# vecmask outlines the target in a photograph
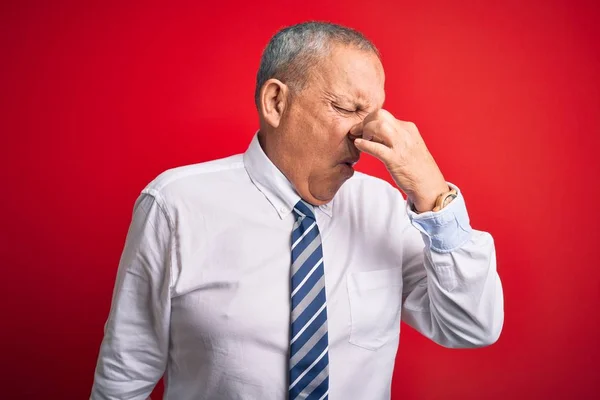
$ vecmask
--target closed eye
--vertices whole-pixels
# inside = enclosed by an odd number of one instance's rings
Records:
[[[347,114],[352,114],[358,111],[359,110],[350,110],[334,105],[333,104],[333,108],[340,112]]]

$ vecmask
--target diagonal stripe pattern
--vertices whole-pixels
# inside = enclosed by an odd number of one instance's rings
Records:
[[[316,400],[323,400],[328,399],[329,378],[328,373],[329,360],[328,355],[328,342],[326,297],[323,258],[321,239],[314,214],[312,205],[301,200],[295,205],[294,212],[296,219],[291,240],[292,252],[291,267],[291,327],[289,371],[290,377],[289,400],[301,399]]]

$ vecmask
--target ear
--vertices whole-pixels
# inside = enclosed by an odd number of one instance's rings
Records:
[[[261,115],[265,122],[274,128],[278,127],[281,121],[285,109],[288,103],[289,87],[277,79],[268,79],[263,85],[260,92],[260,97]]]

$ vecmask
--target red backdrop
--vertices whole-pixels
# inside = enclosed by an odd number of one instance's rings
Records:
[[[592,398],[600,388],[599,343],[600,264],[597,257],[600,200],[598,141],[600,121],[600,15],[594,1],[493,2],[343,1],[282,1],[193,3],[177,4],[5,1],[0,7],[0,129],[2,141],[1,238],[1,395],[3,399],[80,399],[88,397],[118,262],[135,199],[144,185],[166,168],[208,160],[244,151],[257,126],[253,95],[255,74],[263,46],[279,27],[309,19],[324,19],[353,26],[365,32],[380,48],[387,74],[387,109],[399,118],[416,122],[447,179],[461,186],[475,227],[492,233],[496,240],[499,271],[505,288],[505,328],[497,345],[481,350],[447,350],[428,341],[404,326],[393,383],[394,399]],[[358,169],[388,179],[386,171],[376,161],[364,158]]]

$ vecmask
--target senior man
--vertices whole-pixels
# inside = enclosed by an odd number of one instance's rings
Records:
[[[215,399],[255,399],[368,400],[389,399],[401,319],[432,340],[446,347],[478,347],[495,343],[503,325],[503,295],[496,269],[494,244],[490,234],[472,229],[460,190],[444,178],[413,123],[398,120],[384,109],[384,72],[377,49],[359,32],[335,24],[310,22],[284,28],[271,39],[263,54],[257,78],[255,99],[261,126],[244,154],[165,171],[145,188],[137,200],[120,263],[112,302],[96,370],[91,399],[146,399],[161,376],[165,376],[165,399],[182,400]],[[397,187],[352,169],[362,153],[370,154],[385,164]]]

